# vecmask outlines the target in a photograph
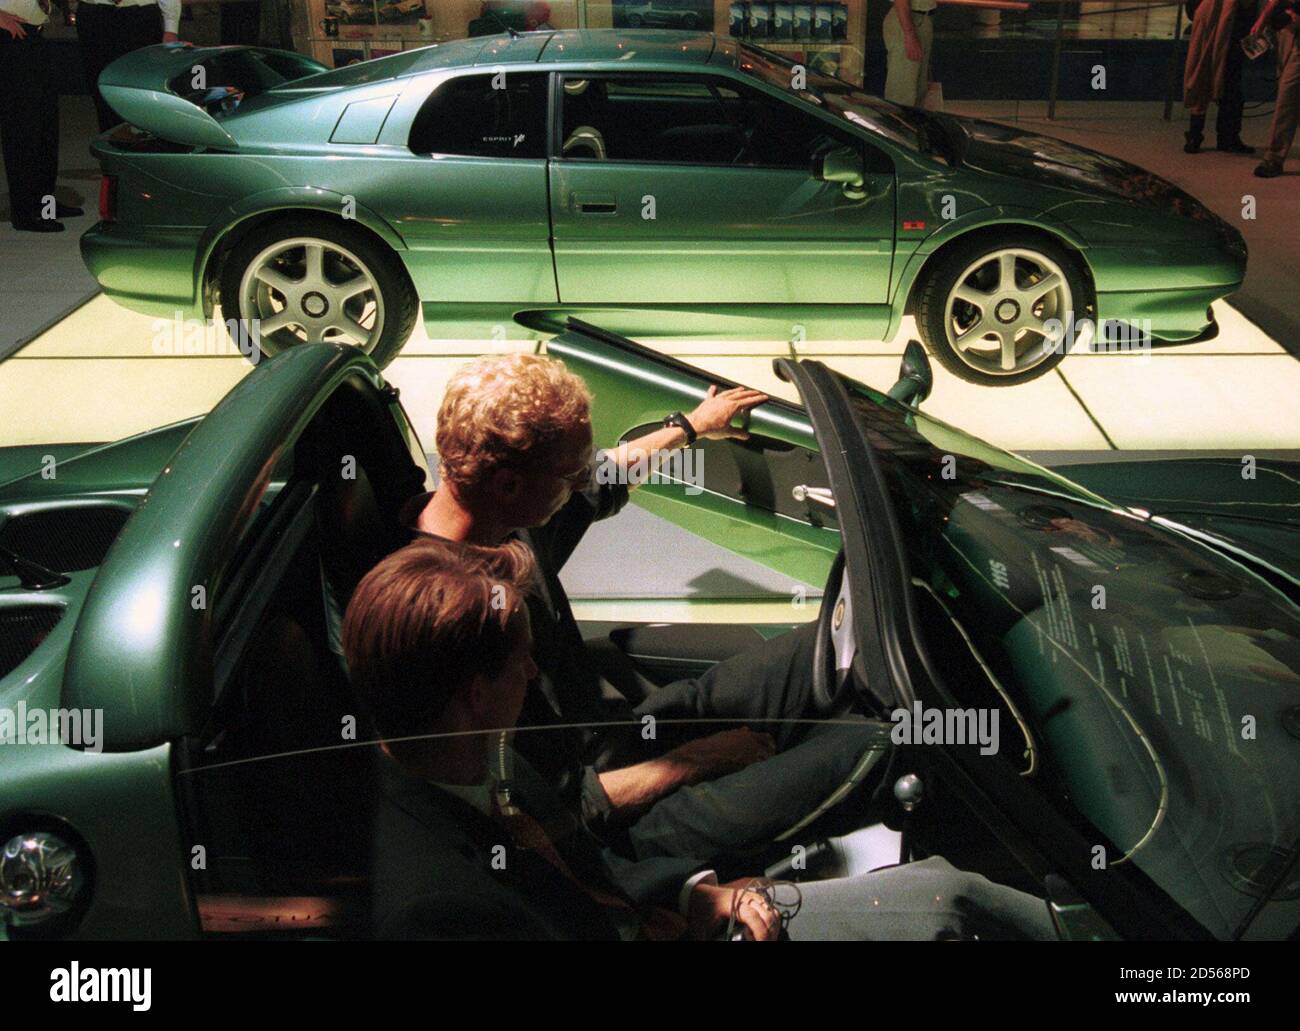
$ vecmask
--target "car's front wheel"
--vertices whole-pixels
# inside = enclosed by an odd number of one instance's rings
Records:
[[[241,346],[251,339],[263,356],[272,356],[298,343],[341,343],[361,348],[382,368],[396,356],[409,337],[419,310],[418,297],[397,255],[365,232],[327,219],[309,218],[277,221],[252,231],[233,248],[222,268],[220,289],[224,319],[242,335]]]
[[[930,352],[952,373],[968,381],[988,385],[1014,385],[1042,376],[1063,360],[1070,328],[1088,315],[1087,288],[1075,260],[1064,247],[1038,236],[1010,234],[999,240],[986,237],[943,253],[924,284],[916,310],[918,327]]]

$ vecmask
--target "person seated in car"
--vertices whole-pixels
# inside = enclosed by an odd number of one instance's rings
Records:
[[[595,728],[522,735],[518,748],[563,797],[581,808],[590,826],[632,856],[716,856],[761,848],[811,814],[845,783],[869,749],[881,747],[880,725],[842,719],[818,724],[811,687],[815,627],[811,623],[717,664],[704,675],[654,689],[633,705],[635,672],[597,661],[583,642],[558,574],[592,522],[615,515],[626,504],[633,474],[652,457],[684,446],[690,436],[735,437],[732,421],[768,398],[756,389],[714,389],[687,417],[597,456],[593,449],[589,394],[584,383],[558,360],[516,353],[480,358],[453,374],[439,409],[436,442],[442,476],[438,490],[413,500],[404,514],[413,535],[491,546],[514,537],[529,546],[539,565],[539,588],[529,599],[539,677],[524,699],[522,726],[586,725]],[[640,552],[628,543],[628,567],[663,561],[656,552]],[[735,721],[739,726],[719,731],[718,720]]]
[[[510,733],[536,673],[526,595],[535,571],[532,555],[519,541],[489,548],[422,539],[387,557],[361,581],[346,612],[342,639],[352,682],[381,739],[381,781],[372,872],[372,931],[380,938],[585,939],[715,937],[734,928],[743,939],[774,940],[782,934],[783,919],[773,899],[746,880],[719,885],[715,873],[691,858],[625,859],[604,846],[509,744]],[[802,904],[785,932],[793,939],[851,938],[1051,937],[1051,925],[1042,901],[954,869],[938,857],[862,876],[802,884]],[[520,736],[550,737],[549,731],[528,731]]]

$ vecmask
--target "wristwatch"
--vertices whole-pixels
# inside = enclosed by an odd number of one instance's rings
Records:
[[[664,417],[663,426],[680,428],[686,435],[686,447],[691,445],[697,440],[697,432],[687,418],[682,412],[678,411]]]

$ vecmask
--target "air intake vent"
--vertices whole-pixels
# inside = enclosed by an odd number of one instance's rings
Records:
[[[52,606],[25,606],[12,608],[0,608],[0,678],[5,677],[35,650],[59,622],[64,609]]]
[[[0,544],[28,560],[62,573],[96,568],[131,514],[129,509],[101,504],[68,506],[27,512],[10,518],[0,528]]]

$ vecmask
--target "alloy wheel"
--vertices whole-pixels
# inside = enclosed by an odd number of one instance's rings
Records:
[[[337,243],[312,237],[281,239],[260,252],[247,266],[240,284],[240,311],[244,318],[257,320],[261,337],[272,337],[285,346],[301,342],[348,343],[371,353],[382,335],[384,326],[384,302],[375,275],[358,256]]]
[[[944,323],[949,344],[960,360],[977,371],[996,377],[1021,373],[1042,363],[1055,353],[1062,333],[1056,328],[1069,322],[1073,299],[1068,277],[1059,264],[1037,250],[1015,247],[988,252],[974,261],[958,276],[945,302]]]

